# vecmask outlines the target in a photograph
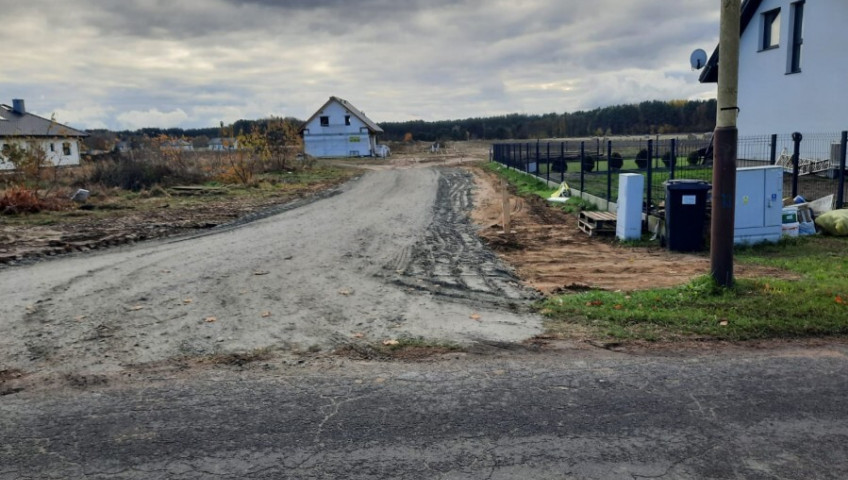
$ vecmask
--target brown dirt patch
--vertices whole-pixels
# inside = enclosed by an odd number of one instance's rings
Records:
[[[0,215],[0,264],[14,264],[21,261],[76,252],[81,252],[204,230],[230,223],[273,207],[316,194],[342,182],[345,177],[306,185],[296,185],[291,188],[270,193],[232,197],[217,191],[209,192],[200,187],[197,191],[176,190],[160,197],[139,198],[132,202],[99,201],[95,199],[77,210],[51,213],[40,221],[45,223],[18,221]],[[187,202],[186,196],[193,197]]]
[[[495,188],[500,183],[496,175],[479,168],[472,168],[477,186],[472,218],[481,228],[479,234],[501,258],[514,267],[521,278],[528,284],[546,294],[593,289],[630,291],[642,289],[678,286],[709,272],[710,262],[707,254],[690,254],[674,253],[660,247],[631,247],[622,245],[612,237],[589,236],[578,229],[576,216],[562,211],[548,204],[545,200],[535,196],[520,197],[510,193],[512,233],[504,234],[502,223],[502,199],[500,191]],[[734,272],[738,277],[793,276],[782,270],[757,266],[737,265]]]

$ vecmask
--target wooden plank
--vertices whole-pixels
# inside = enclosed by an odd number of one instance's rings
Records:
[[[578,228],[589,236],[602,233],[615,233],[615,226],[616,214],[609,212],[580,212],[578,219]]]

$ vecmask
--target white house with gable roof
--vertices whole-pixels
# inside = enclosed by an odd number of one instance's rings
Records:
[[[26,111],[24,99],[14,99],[12,106],[0,103],[0,170],[9,170],[15,167],[5,159],[4,153],[9,151],[13,145],[25,148],[40,148],[45,154],[48,161],[55,166],[80,165],[80,140],[89,134],[30,113]]]
[[[304,143],[304,149],[306,154],[316,157],[354,157],[373,156],[378,154],[377,134],[384,131],[363,113],[347,101],[332,95],[327,102],[306,121],[300,130]]]

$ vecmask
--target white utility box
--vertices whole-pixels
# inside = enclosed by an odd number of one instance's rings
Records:
[[[616,235],[619,240],[638,240],[641,238],[642,224],[642,203],[644,188],[644,177],[639,174],[628,173],[619,175],[619,191],[617,203],[616,226]]]
[[[734,244],[751,244],[766,241],[777,242],[782,236],[783,184],[783,169],[779,166],[763,166],[737,169],[734,232]]]

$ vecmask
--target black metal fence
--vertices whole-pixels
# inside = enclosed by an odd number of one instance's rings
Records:
[[[698,139],[689,137],[685,139],[589,140],[538,140],[529,142],[497,143],[492,146],[492,160],[511,168],[523,171],[548,181],[568,183],[571,187],[611,202],[617,201],[619,175],[623,173],[637,173],[645,175],[647,187],[643,204],[646,213],[652,213],[665,197],[665,181],[672,179],[698,179],[712,182],[713,153],[710,139]],[[737,146],[737,168],[779,164],[784,170],[784,196],[791,199],[799,195],[811,201],[834,193],[836,208],[842,208],[845,195],[846,144],[848,144],[848,131],[840,134],[801,134],[740,137]]]

